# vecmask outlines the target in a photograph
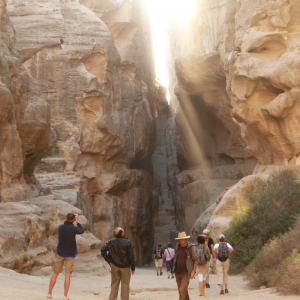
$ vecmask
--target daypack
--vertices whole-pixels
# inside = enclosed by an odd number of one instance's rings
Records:
[[[161,249],[157,248],[156,250],[155,259],[161,259],[162,257],[161,253]]]
[[[198,265],[205,265],[210,259],[210,254],[209,250],[207,246],[203,244],[198,244],[197,246],[196,244],[196,249],[198,257],[199,257],[199,261]]]
[[[229,251],[228,248],[227,243],[221,243],[220,241],[218,251],[218,260],[222,262],[224,262],[228,259],[228,255]]]

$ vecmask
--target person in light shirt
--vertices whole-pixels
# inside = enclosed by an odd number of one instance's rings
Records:
[[[168,279],[170,279],[170,272],[172,276],[172,278],[174,278],[173,261],[175,253],[174,249],[172,247],[172,243],[169,242],[168,244],[168,248],[164,250],[164,255],[166,259],[166,265],[167,269]]]
[[[216,261],[217,276],[218,280],[218,285],[220,285],[221,289],[221,290],[220,294],[224,294],[224,290],[223,287],[225,283],[225,293],[229,293],[228,288],[228,277],[227,275],[229,267],[229,258],[233,251],[233,247],[228,243],[225,242],[225,237],[222,233],[219,237],[219,243],[215,244],[213,254]]]

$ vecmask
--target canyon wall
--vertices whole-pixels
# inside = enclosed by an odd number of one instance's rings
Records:
[[[193,189],[198,188],[196,194],[203,194],[203,179],[213,182],[224,178],[224,186],[236,183],[240,178],[245,177],[235,186],[219,197],[202,196],[212,200],[199,211],[201,215],[193,227],[194,234],[201,231],[210,219],[209,227],[215,237],[227,228],[237,208],[236,201],[246,186],[259,178],[265,178],[274,171],[285,168],[298,168],[299,142],[298,102],[299,77],[298,73],[299,31],[298,15],[300,7],[297,1],[289,0],[270,1],[266,0],[252,1],[246,0],[234,1],[230,0],[216,1],[198,1],[193,16],[189,22],[183,26],[170,25],[169,71],[173,79],[172,83],[175,93],[172,98],[172,107],[178,127],[178,140],[177,147],[180,170],[179,183],[182,204],[193,202]],[[217,182],[217,186],[208,187],[208,193],[217,192],[220,186]],[[196,188],[196,180],[202,181]],[[232,182],[225,183],[229,178]]]
[[[145,9],[142,2],[137,0],[109,1],[67,1],[58,0],[50,1],[32,1],[7,0],[7,10],[16,33],[16,42],[15,47],[26,70],[39,86],[42,95],[49,105],[50,111],[48,119],[55,132],[55,144],[48,152],[45,161],[47,174],[39,174],[43,167],[39,167],[37,175],[42,185],[42,195],[52,194],[57,198],[75,202],[89,222],[88,228],[100,240],[105,241],[112,237],[114,228],[120,226],[125,228],[126,235],[133,243],[139,264],[146,263],[151,253],[152,232],[152,195],[151,164],[143,163],[151,160],[151,152],[150,145],[153,133],[153,106],[152,83],[154,76],[151,37]],[[64,177],[53,167],[65,160],[65,166],[61,165]]]

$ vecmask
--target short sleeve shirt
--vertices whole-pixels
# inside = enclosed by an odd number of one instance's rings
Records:
[[[164,253],[163,249],[160,249],[160,253],[161,253],[161,259]],[[156,255],[156,250],[157,250],[160,248],[158,248],[154,250],[153,254]]]
[[[210,236],[208,239],[208,247],[210,251],[210,253],[212,253],[211,246],[212,245],[214,245],[214,242],[212,238]]]
[[[218,250],[219,246],[219,243],[217,243],[216,245],[215,243],[214,250]],[[229,243],[226,243],[228,248],[230,249],[234,249],[233,248]]]
[[[164,252],[165,258],[166,256],[166,261],[171,261],[172,259],[173,258],[174,258],[175,253],[174,249],[173,249],[169,247],[170,248],[167,248]]]

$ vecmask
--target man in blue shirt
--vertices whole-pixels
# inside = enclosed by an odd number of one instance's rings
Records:
[[[58,232],[59,242],[57,248],[57,256],[56,261],[53,268],[54,272],[51,278],[49,286],[49,290],[47,298],[52,298],[52,290],[56,282],[57,277],[62,271],[64,263],[65,261],[65,273],[64,296],[64,300],[70,299],[67,296],[70,284],[70,276],[74,269],[74,261],[77,253],[76,238],[75,240],[76,235],[84,233],[84,231],[81,225],[78,221],[78,214],[68,213],[66,217],[66,221],[58,227]],[[77,226],[73,225],[74,220],[77,224]]]

